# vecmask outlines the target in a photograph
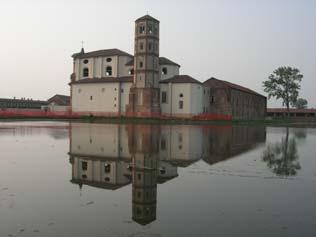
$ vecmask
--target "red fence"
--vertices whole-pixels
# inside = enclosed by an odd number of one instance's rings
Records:
[[[204,113],[204,114],[193,116],[193,119],[200,120],[219,120],[230,121],[232,120],[232,116],[230,115],[214,114]]]
[[[123,116],[124,117],[136,117],[149,118],[172,119],[181,119],[204,120],[221,120],[228,121],[232,120],[232,116],[228,115],[212,114],[203,113],[205,114],[196,115],[180,114],[176,116],[171,116],[166,114],[154,113],[131,113],[127,114],[109,113],[87,113],[89,112],[81,113],[76,113],[68,111],[53,111],[31,110],[21,109],[23,110],[15,109],[8,110],[0,110],[0,118],[19,118],[17,117],[26,118],[70,118],[68,119],[75,118],[79,118],[82,116],[87,116],[92,115],[96,117],[110,117],[114,118]]]

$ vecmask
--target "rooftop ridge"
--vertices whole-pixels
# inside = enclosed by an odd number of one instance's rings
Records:
[[[87,52],[81,53],[83,52],[76,53],[71,56],[75,59],[79,59],[91,57],[108,56],[127,56],[132,57],[134,56],[130,54],[117,48],[112,48],[108,49],[104,49]]]

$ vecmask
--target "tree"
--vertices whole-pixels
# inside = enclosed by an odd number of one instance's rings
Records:
[[[302,98],[301,98],[297,99],[297,100],[295,104],[295,107],[298,109],[305,109],[307,108],[307,104],[308,104],[307,100]]]
[[[274,97],[277,99],[282,99],[283,106],[287,106],[288,116],[289,112],[290,105],[294,106],[297,100],[299,93],[300,87],[300,83],[303,77],[303,76],[298,69],[290,67],[278,67],[269,77],[269,79],[263,82],[264,91],[268,94],[268,98]]]
[[[282,141],[278,143],[270,144],[267,146],[266,150],[264,150],[262,158],[264,162],[266,162],[268,167],[273,171],[276,175],[284,177],[291,176],[295,176],[301,168],[300,164],[298,160],[299,158],[297,149],[296,138],[289,138],[289,130],[287,127],[285,138],[282,138]]]

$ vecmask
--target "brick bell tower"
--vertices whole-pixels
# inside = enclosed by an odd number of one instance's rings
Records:
[[[159,71],[159,21],[149,15],[145,15],[135,21],[135,34],[134,57],[134,73],[133,84],[130,90],[129,99],[129,103],[126,109],[128,115],[139,117],[159,116],[161,111],[160,106]]]

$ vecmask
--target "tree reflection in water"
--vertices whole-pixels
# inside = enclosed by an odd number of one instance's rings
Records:
[[[295,176],[301,168],[300,164],[298,160],[299,158],[297,148],[297,143],[295,137],[289,138],[289,128],[287,128],[285,137],[283,137],[281,142],[273,144],[269,144],[266,149],[263,153],[263,161],[267,163],[267,165],[276,175],[285,177],[290,176]]]

